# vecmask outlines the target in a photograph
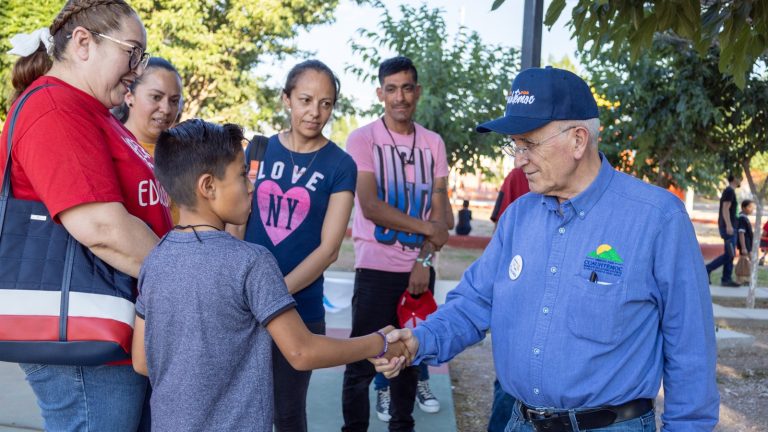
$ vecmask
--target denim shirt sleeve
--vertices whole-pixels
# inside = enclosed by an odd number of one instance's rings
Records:
[[[716,382],[716,346],[711,298],[706,274],[698,243],[688,216],[684,211],[675,211],[668,216],[655,240],[654,249],[653,275],[659,288],[662,301],[661,308],[661,330],[663,338],[663,361],[664,407],[662,431],[711,431],[717,423],[719,412],[719,395]]]
[[[417,326],[414,333],[419,342],[419,349],[414,363],[426,362],[433,365],[447,362],[467,347],[482,340],[490,326],[493,290],[493,286],[503,245],[504,231],[500,223],[488,246],[479,259],[465,271],[457,287],[448,293],[444,304],[424,322]]]

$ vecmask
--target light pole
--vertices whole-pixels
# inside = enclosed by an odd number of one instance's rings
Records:
[[[541,67],[541,42],[543,15],[543,4],[544,0],[525,0],[524,13],[522,47],[521,71],[531,67]]]

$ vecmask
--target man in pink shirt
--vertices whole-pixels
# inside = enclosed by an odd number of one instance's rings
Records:
[[[448,170],[445,145],[440,136],[413,121],[414,112],[421,92],[416,69],[409,58],[395,57],[380,64],[377,96],[384,105],[384,116],[352,132],[345,147],[358,166],[355,211],[352,233],[355,247],[355,284],[352,305],[352,337],[369,333],[390,324],[399,326],[396,312],[399,299],[405,290],[416,296],[434,288],[435,275],[431,262],[432,255],[449,239],[445,218],[448,211],[447,182]],[[374,366],[365,360],[347,366],[344,376],[342,404],[345,423],[341,431],[367,431],[370,411],[368,393],[370,383],[375,374]],[[418,367],[406,369],[390,383],[389,431],[412,431],[414,426],[412,414],[417,389]]]

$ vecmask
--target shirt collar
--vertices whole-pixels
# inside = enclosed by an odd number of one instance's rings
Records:
[[[601,160],[601,165],[597,176],[589,186],[583,191],[571,199],[562,203],[563,208],[569,204],[573,207],[575,213],[579,218],[583,219],[599,200],[607,188],[615,173],[615,171],[603,153],[599,152]],[[542,204],[546,205],[549,210],[557,211],[561,206],[558,202],[557,198],[552,196],[542,196]]]

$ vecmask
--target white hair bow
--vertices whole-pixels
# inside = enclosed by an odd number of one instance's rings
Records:
[[[25,57],[34,53],[39,47],[41,41],[50,55],[53,44],[53,41],[48,27],[43,27],[29,34],[21,33],[17,34],[10,39],[12,49],[6,52],[9,54]]]

